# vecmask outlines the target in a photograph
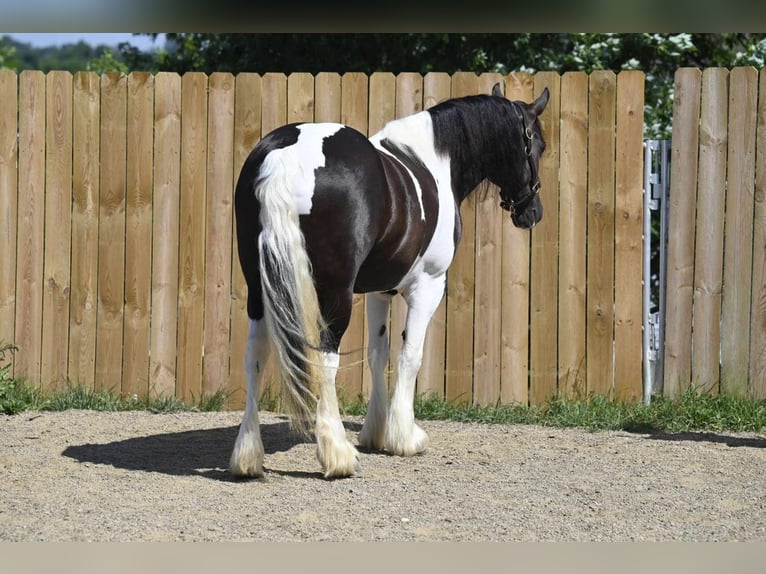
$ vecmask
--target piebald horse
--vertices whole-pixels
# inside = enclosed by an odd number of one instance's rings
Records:
[[[538,168],[545,144],[538,118],[550,98],[547,88],[531,103],[506,100],[497,84],[490,94],[450,99],[418,113],[390,122],[370,139],[350,127],[335,123],[299,123],[282,126],[262,138],[243,164],[234,195],[239,258],[248,288],[247,310],[250,321],[246,352],[247,399],[244,415],[230,460],[230,472],[237,477],[262,477],[264,452],[259,426],[258,397],[267,358],[273,351],[296,428],[307,432],[313,413],[317,456],[325,477],[347,477],[358,471],[358,451],[347,439],[340,416],[335,387],[341,337],[349,325],[353,293],[366,293],[369,335],[368,362],[373,378],[367,415],[357,441],[362,447],[410,457],[427,449],[428,436],[414,421],[413,400],[427,326],[444,293],[446,274],[461,236],[460,205],[479,184],[488,180],[498,186],[500,203],[518,228],[532,228],[542,217]],[[397,294],[406,300],[407,314],[395,389],[389,403],[384,376],[389,350],[386,325],[391,298]]]

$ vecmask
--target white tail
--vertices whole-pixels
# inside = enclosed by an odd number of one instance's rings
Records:
[[[286,163],[293,159],[289,149],[271,151],[263,163],[255,187],[255,195],[260,204],[260,219],[262,230],[258,239],[260,270],[265,319],[278,362],[279,373],[287,393],[285,398],[294,415],[293,424],[299,430],[307,434],[310,416],[317,401],[316,384],[320,360],[320,335],[323,325],[309,260],[306,250],[288,174],[295,173]]]

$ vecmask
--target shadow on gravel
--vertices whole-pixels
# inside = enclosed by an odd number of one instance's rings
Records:
[[[659,432],[654,432],[645,437],[651,440],[678,442],[686,441],[695,442],[706,442],[722,444],[732,447],[766,448],[766,438],[750,437],[738,437],[706,432],[683,432],[679,433]]]
[[[177,476],[202,476],[220,481],[233,482],[242,481],[231,476],[228,471],[229,457],[238,432],[238,425],[224,428],[187,431],[126,439],[105,444],[86,444],[67,447],[61,455],[83,462],[107,465],[122,469],[154,472]],[[299,444],[313,442],[290,430],[289,421],[261,425],[261,433],[266,455],[287,451]],[[355,431],[356,424],[352,423],[345,426]],[[306,472],[307,476],[315,476]]]

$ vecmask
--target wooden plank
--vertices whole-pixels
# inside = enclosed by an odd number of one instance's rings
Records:
[[[589,91],[588,206],[587,317],[586,366],[588,394],[610,395],[613,388],[614,249],[615,111],[616,77],[612,71],[595,71],[591,74]]]
[[[68,342],[71,270],[72,144],[72,112],[73,80],[71,72],[53,71],[46,75],[46,122],[45,244],[43,281],[43,313],[41,379],[42,387],[47,388],[65,381],[68,363]]]
[[[721,329],[721,393],[729,395],[746,396],[748,388],[750,337],[750,325],[753,255],[753,229],[758,88],[758,71],[750,66],[731,69],[729,80],[728,157],[725,231]]]
[[[291,123],[294,122],[314,122],[314,77],[309,73],[293,73],[288,76],[287,83],[287,121]]]
[[[262,136],[264,136],[273,130],[287,123],[287,79],[285,75],[280,73],[266,73],[262,79],[262,109],[261,113],[262,121]]]
[[[587,230],[588,100],[589,76],[583,72],[568,72],[561,77],[561,172],[559,210],[559,222],[560,251],[559,256],[559,309],[558,330],[559,334],[558,387],[561,396],[569,398],[586,398],[586,302]]]
[[[340,74],[332,72],[321,72],[315,76],[315,121],[320,122],[339,122],[341,113],[341,83]]]
[[[200,399],[202,391],[203,324],[204,320],[206,214],[206,186],[208,103],[207,99],[208,77],[199,71],[183,74],[182,81],[181,201],[180,207],[178,321],[178,374],[176,397],[189,401]]]
[[[94,72],[78,72],[74,78],[73,111],[73,192],[72,226],[71,281],[68,376],[73,383],[92,389],[95,384],[97,313],[99,203],[100,99],[100,77]]]
[[[19,350],[15,358],[14,375],[37,387],[40,383],[42,312],[45,179],[45,105],[46,79],[42,71],[21,71],[19,79],[19,149],[18,186],[25,191],[18,198],[16,296],[15,343]]]
[[[643,301],[642,280],[643,246],[643,146],[644,73],[637,71],[622,71],[617,78],[617,105],[615,214],[615,398],[634,403],[641,399],[643,386],[642,369],[642,325]]]
[[[126,208],[125,283],[125,307],[123,373],[122,394],[146,397],[149,390],[149,376],[151,293],[152,213],[153,124],[154,104],[154,77],[148,72],[135,72],[128,75],[127,134],[127,185]]]
[[[249,324],[247,313],[247,287],[238,258],[236,233],[232,233],[233,246],[231,288],[232,292],[231,311],[231,337],[230,380],[228,406],[231,409],[243,409],[246,401],[245,355]],[[233,174],[235,185],[243,164],[260,137],[261,121],[261,75],[250,73],[241,73],[236,76],[235,90]]]
[[[692,330],[692,381],[695,387],[708,392],[718,392],[720,379],[720,330],[723,254],[723,238],[726,178],[727,122],[728,112],[728,70],[721,68],[708,68],[703,71],[700,128],[699,174],[698,179],[693,309]]]
[[[174,396],[176,386],[178,273],[180,173],[181,126],[181,77],[175,73],[161,72],[155,76],[153,211],[152,230],[153,235],[152,252],[151,340],[150,393],[156,396]]]
[[[15,342],[19,349],[15,356],[14,376],[36,386],[40,384],[40,362],[42,350],[43,286],[43,238],[45,208],[45,75],[41,72],[26,70],[19,75],[19,188],[25,191],[19,195],[16,255],[16,311]]]
[[[204,353],[202,395],[209,396],[229,388],[229,354],[231,306],[232,228],[234,186],[233,173],[234,151],[234,109],[235,93],[234,78],[232,74],[219,72],[211,74],[209,81],[207,191],[207,215],[205,239],[205,294]]]
[[[362,376],[365,356],[364,349],[364,309],[365,305],[363,296],[355,294],[353,298],[351,321],[346,332],[341,341],[340,348],[341,355],[336,387],[340,396],[354,401],[362,395]],[[355,72],[343,74],[341,80],[341,122],[354,128],[368,135],[368,95],[369,89],[367,75]]]
[[[750,367],[748,393],[751,398],[766,399],[766,97],[760,97],[757,111],[756,152],[754,207],[752,290],[750,323],[751,329],[750,352]],[[760,95],[766,94],[766,73],[761,69],[758,86]]]
[[[474,311],[475,323],[481,327],[475,330],[473,356],[474,376],[473,403],[481,405],[494,405],[500,401],[501,374],[502,294],[502,226],[505,213],[499,206],[499,188],[490,183],[487,192],[477,197],[476,216],[477,223],[475,245],[475,306]],[[479,76],[478,85],[479,93],[490,94],[496,82],[503,85],[502,75],[495,73],[484,73]]]
[[[471,403],[473,399],[473,371],[475,252],[476,210],[476,197],[472,192],[460,207],[462,222],[462,236],[453,261],[447,273],[446,304],[447,310],[446,328],[447,332],[446,352],[445,395],[448,401],[459,403]],[[452,77],[451,97],[460,97],[479,93],[478,78],[474,72],[457,72]]]
[[[397,87],[395,74],[386,72],[376,72],[371,75],[369,81],[369,120],[368,128],[371,135],[376,133],[390,121],[396,118],[396,91]],[[362,375],[362,395],[369,400],[372,383],[372,378],[369,368],[364,368]],[[389,387],[395,370],[395,363],[390,353],[386,373],[386,380]],[[365,350],[369,350],[369,337],[367,328],[365,328],[363,341]],[[391,342],[393,329],[389,327],[387,332]],[[365,325],[367,325],[366,308],[365,309]]]
[[[423,359],[416,387],[416,393],[426,395],[434,395],[440,398],[444,398],[445,388],[446,316],[446,297],[443,297],[432,318],[427,330],[424,348]],[[423,78],[423,109],[427,109],[449,98],[451,93],[451,79],[448,74],[441,72],[430,72]]]
[[[126,166],[127,140],[127,77],[119,73],[108,73],[101,76],[101,123],[100,146],[101,169],[100,173],[98,287],[96,376],[95,381],[96,388],[120,393],[122,378],[125,252]]]
[[[15,72],[10,70],[0,70],[0,100],[4,104],[0,108],[0,259],[3,271],[0,275],[0,344],[12,343],[14,339],[14,327],[16,308],[15,286],[16,272],[17,228],[18,202],[17,198],[18,158],[18,78]],[[7,354],[4,360],[0,360],[0,367],[11,365],[10,373],[13,374],[13,355]]]
[[[698,129],[702,73],[698,68],[682,68],[676,71],[674,82],[673,128],[668,226],[669,232],[667,263],[665,352],[664,363],[664,395],[671,398],[679,396],[688,388],[691,380],[691,337],[694,264],[694,244],[699,134]]]
[[[558,243],[558,202],[559,192],[560,92],[560,76],[552,72],[539,72],[534,79],[534,96],[538,97],[546,86],[550,92],[550,99],[541,117],[546,145],[546,150],[541,159],[539,168],[541,183],[540,197],[544,208],[551,216],[543,219],[531,233],[531,265],[530,282],[531,286],[530,313],[530,403],[538,405],[545,403],[557,394],[557,343]]]
[[[397,119],[409,116],[423,110],[423,78],[420,74],[405,72],[396,76],[395,83],[395,115]],[[396,296],[392,299],[390,312],[391,316],[389,333],[390,341],[390,351],[389,370],[391,374],[389,382],[392,391],[398,369],[398,362],[403,342],[403,334],[406,328],[407,305],[402,296]]]
[[[502,285],[503,283],[501,318],[502,324],[501,355],[501,401],[506,404],[515,403],[529,405],[529,308],[530,286],[530,249],[531,235],[529,231],[515,227],[509,217],[504,217],[502,224]],[[528,73],[511,73],[506,78],[506,89],[505,94],[508,99],[529,102],[533,100],[534,82],[533,76]]]

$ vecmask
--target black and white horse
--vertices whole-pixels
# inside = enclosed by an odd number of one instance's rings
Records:
[[[368,360],[373,382],[369,406],[358,440],[361,446],[407,457],[425,450],[429,437],[414,421],[413,400],[427,326],[444,293],[446,275],[461,235],[460,203],[485,179],[499,186],[501,207],[509,211],[514,225],[531,229],[542,218],[538,165],[545,146],[538,118],[549,100],[547,88],[532,104],[505,99],[497,84],[491,94],[450,99],[422,112],[389,123],[370,139],[350,127],[333,123],[308,123],[285,125],[266,135],[254,148],[242,168],[234,196],[239,257],[248,287],[249,332],[246,355],[248,389],[245,412],[230,460],[230,471],[237,476],[263,476],[263,454],[257,404],[263,369],[271,349],[275,352],[286,395],[296,414],[294,422],[306,431],[312,411],[316,410],[315,431],[318,458],[326,477],[348,477],[357,471],[358,451],[347,439],[338,408],[335,387],[340,341],[350,321],[353,293],[366,293],[369,335]],[[408,308],[395,390],[389,407],[384,374],[389,352],[386,328],[389,305],[395,293],[404,297]]]

